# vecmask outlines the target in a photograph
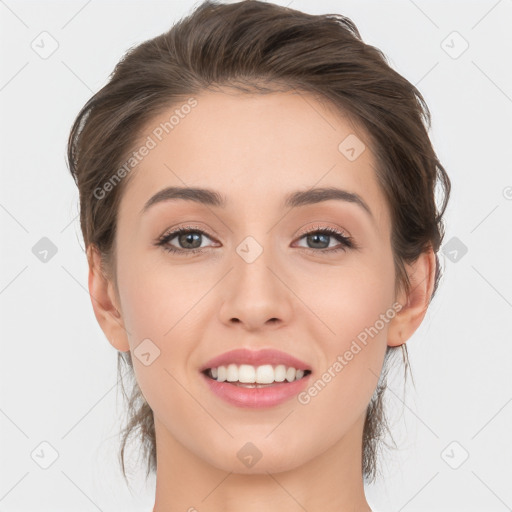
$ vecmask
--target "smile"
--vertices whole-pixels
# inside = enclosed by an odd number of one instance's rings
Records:
[[[284,403],[296,396],[306,388],[310,379],[311,371],[306,369],[302,376],[298,376],[302,370],[297,370],[292,367],[286,369],[286,375],[294,380],[289,381],[287,377],[281,382],[275,380],[265,383],[251,382],[253,383],[241,382],[237,379],[232,381],[219,381],[218,376],[223,373],[222,366],[206,370],[200,373],[208,389],[218,398],[227,404],[241,408],[263,409],[273,407]],[[267,380],[281,378],[284,370],[278,366],[274,369],[271,365],[264,365],[254,369],[255,374],[259,368],[270,367],[260,371],[259,376],[263,373],[268,375]],[[225,367],[226,375],[232,371],[231,377],[235,377],[234,370],[228,367]],[[216,369],[217,379],[212,376]],[[242,380],[246,370],[242,369]]]
[[[282,364],[273,366],[268,364],[256,366],[245,364],[238,365],[234,364],[230,364],[226,366],[223,365],[205,370],[205,374],[218,382],[228,382],[237,385],[251,388],[271,385],[286,382],[291,382],[302,379],[306,375],[311,374],[310,370],[297,369],[290,366],[288,367]]]

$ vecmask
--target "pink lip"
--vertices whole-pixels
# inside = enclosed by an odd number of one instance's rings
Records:
[[[286,381],[259,388],[249,388],[226,382],[219,382],[206,375],[205,370],[231,364],[250,364],[254,366],[269,364],[275,366],[280,364],[298,369],[311,371],[311,367],[304,362],[284,352],[272,349],[251,350],[240,348],[222,354],[210,360],[201,367],[202,377],[211,390],[218,396],[229,403],[238,407],[259,408],[274,406],[284,402],[297,394],[306,386],[310,379],[311,373],[298,380],[291,382]]]
[[[284,402],[295,396],[302,391],[310,379],[311,373],[298,380],[291,382],[278,383],[267,387],[257,388],[250,388],[242,387],[226,382],[219,382],[202,373],[201,376],[209,387],[212,392],[227,402],[238,407],[255,408],[262,408],[275,406]]]
[[[233,363],[238,365],[243,364],[249,364],[254,366],[258,366],[266,364],[277,365],[282,364],[288,367],[294,367],[295,369],[310,370],[311,372],[311,367],[304,362],[284,352],[273,349],[252,350],[240,348],[222,354],[210,360],[199,369],[202,372],[209,368],[215,368],[221,366],[226,366]]]

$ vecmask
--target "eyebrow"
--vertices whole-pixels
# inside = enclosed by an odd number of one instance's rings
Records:
[[[162,189],[151,197],[145,204],[141,211],[141,215],[148,211],[154,205],[163,202],[178,200],[190,201],[209,206],[221,208],[225,208],[227,204],[227,198],[215,190],[205,188],[193,187],[173,187],[175,186]],[[294,208],[323,202],[331,200],[338,200],[353,203],[361,207],[374,220],[371,210],[363,199],[358,194],[334,187],[325,187],[321,188],[316,188],[303,191],[296,191],[287,195],[282,206],[288,208]]]

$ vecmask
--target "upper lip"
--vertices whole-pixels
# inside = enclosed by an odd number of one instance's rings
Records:
[[[273,349],[250,350],[250,349],[241,348],[229,351],[222,354],[211,359],[200,368],[200,371],[204,371],[210,368],[216,368],[220,366],[226,366],[230,364],[234,364],[238,365],[245,364],[256,366],[267,364],[276,365],[282,364],[288,367],[293,367],[296,369],[307,370],[311,371],[311,367],[307,364],[299,359],[287,353]]]

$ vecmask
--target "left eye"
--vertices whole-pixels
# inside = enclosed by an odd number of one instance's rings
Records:
[[[309,243],[313,243],[314,247],[303,247],[307,250],[312,250],[316,252],[323,252],[332,253],[341,250],[345,251],[349,248],[355,248],[355,244],[351,237],[345,235],[339,231],[333,228],[322,228],[318,227],[317,229],[305,233],[298,239],[301,240],[305,237]],[[339,247],[333,247],[329,248],[329,239],[335,238],[339,243]],[[319,243],[322,247],[318,247]],[[323,246],[325,243],[327,246]]]
[[[188,255],[203,252],[206,247],[201,245],[202,237],[210,238],[205,232],[199,229],[180,228],[162,236],[155,244],[161,246],[167,251],[173,253],[179,253]],[[313,243],[313,247],[298,246],[304,249],[316,252],[331,253],[356,247],[351,237],[345,235],[339,231],[333,228],[322,228],[313,230],[302,234],[298,240],[306,239],[308,243]],[[329,239],[335,238],[339,243],[339,247],[330,247]],[[176,238],[177,237],[180,248],[169,243]]]

